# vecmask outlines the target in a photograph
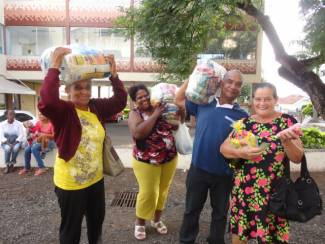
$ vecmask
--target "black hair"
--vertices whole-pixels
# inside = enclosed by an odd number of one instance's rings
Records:
[[[141,90],[145,90],[149,95],[149,91],[147,87],[143,84],[139,84],[131,86],[128,90],[128,93],[132,100],[132,101],[136,101],[136,96],[138,91]]]
[[[262,82],[260,83],[256,83],[255,82],[254,87],[252,95],[253,99],[255,96],[255,92],[256,94],[257,89],[262,88],[268,88],[272,90],[273,96],[274,99],[278,99],[276,87],[272,84],[268,82]]]

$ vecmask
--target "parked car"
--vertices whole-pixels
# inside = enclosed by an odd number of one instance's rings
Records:
[[[15,115],[16,113],[15,119],[16,119],[21,122],[24,122],[30,120],[35,124],[37,121],[37,119],[31,112],[27,111],[19,110],[15,110]],[[6,120],[6,116],[4,114],[6,110],[0,110],[0,122]]]
[[[114,115],[109,118],[108,122],[112,122],[117,123],[121,121],[122,119],[123,121],[123,114],[124,113],[120,112]]]

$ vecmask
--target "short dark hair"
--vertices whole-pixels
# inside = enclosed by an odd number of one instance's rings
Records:
[[[128,90],[128,93],[132,100],[132,101],[136,101],[136,96],[138,91],[141,90],[145,90],[149,95],[149,91],[147,87],[143,84],[139,84],[131,86]]]
[[[260,83],[256,83],[255,82],[254,87],[252,95],[253,99],[255,96],[255,92],[256,94],[257,89],[262,88],[268,88],[272,90],[273,96],[274,99],[278,99],[276,87],[272,84],[268,82],[262,82]]]

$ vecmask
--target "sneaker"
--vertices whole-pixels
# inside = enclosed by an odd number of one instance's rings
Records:
[[[43,174],[47,171],[46,168],[39,168],[35,171],[34,176],[39,176]]]
[[[9,167],[9,172],[14,172],[15,171],[14,164],[10,164]]]
[[[20,175],[26,175],[24,174],[28,173],[29,170],[25,168],[21,169],[18,173]]]
[[[45,159],[46,156],[46,152],[44,151],[43,150],[40,154],[41,159]]]

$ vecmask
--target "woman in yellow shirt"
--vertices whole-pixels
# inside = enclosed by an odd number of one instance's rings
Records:
[[[67,48],[57,48],[52,55],[52,65],[48,72],[41,89],[41,100],[38,105],[39,109],[44,115],[50,119],[55,129],[54,137],[58,148],[58,153],[54,167],[54,177],[55,191],[61,211],[60,240],[60,244],[70,244],[79,243],[80,239],[81,227],[83,217],[86,215],[88,240],[90,244],[94,244],[100,242],[101,238],[102,226],[105,214],[105,199],[103,173],[103,161],[102,154],[105,131],[102,125],[111,116],[122,110],[126,104],[127,94],[122,83],[117,76],[115,61],[113,56],[109,57],[111,68],[111,75],[110,79],[114,93],[113,97],[106,99],[91,99],[91,80],[82,80],[67,84],[66,91],[70,101],[64,101],[59,98],[59,69],[64,55],[68,54],[71,50]]]

